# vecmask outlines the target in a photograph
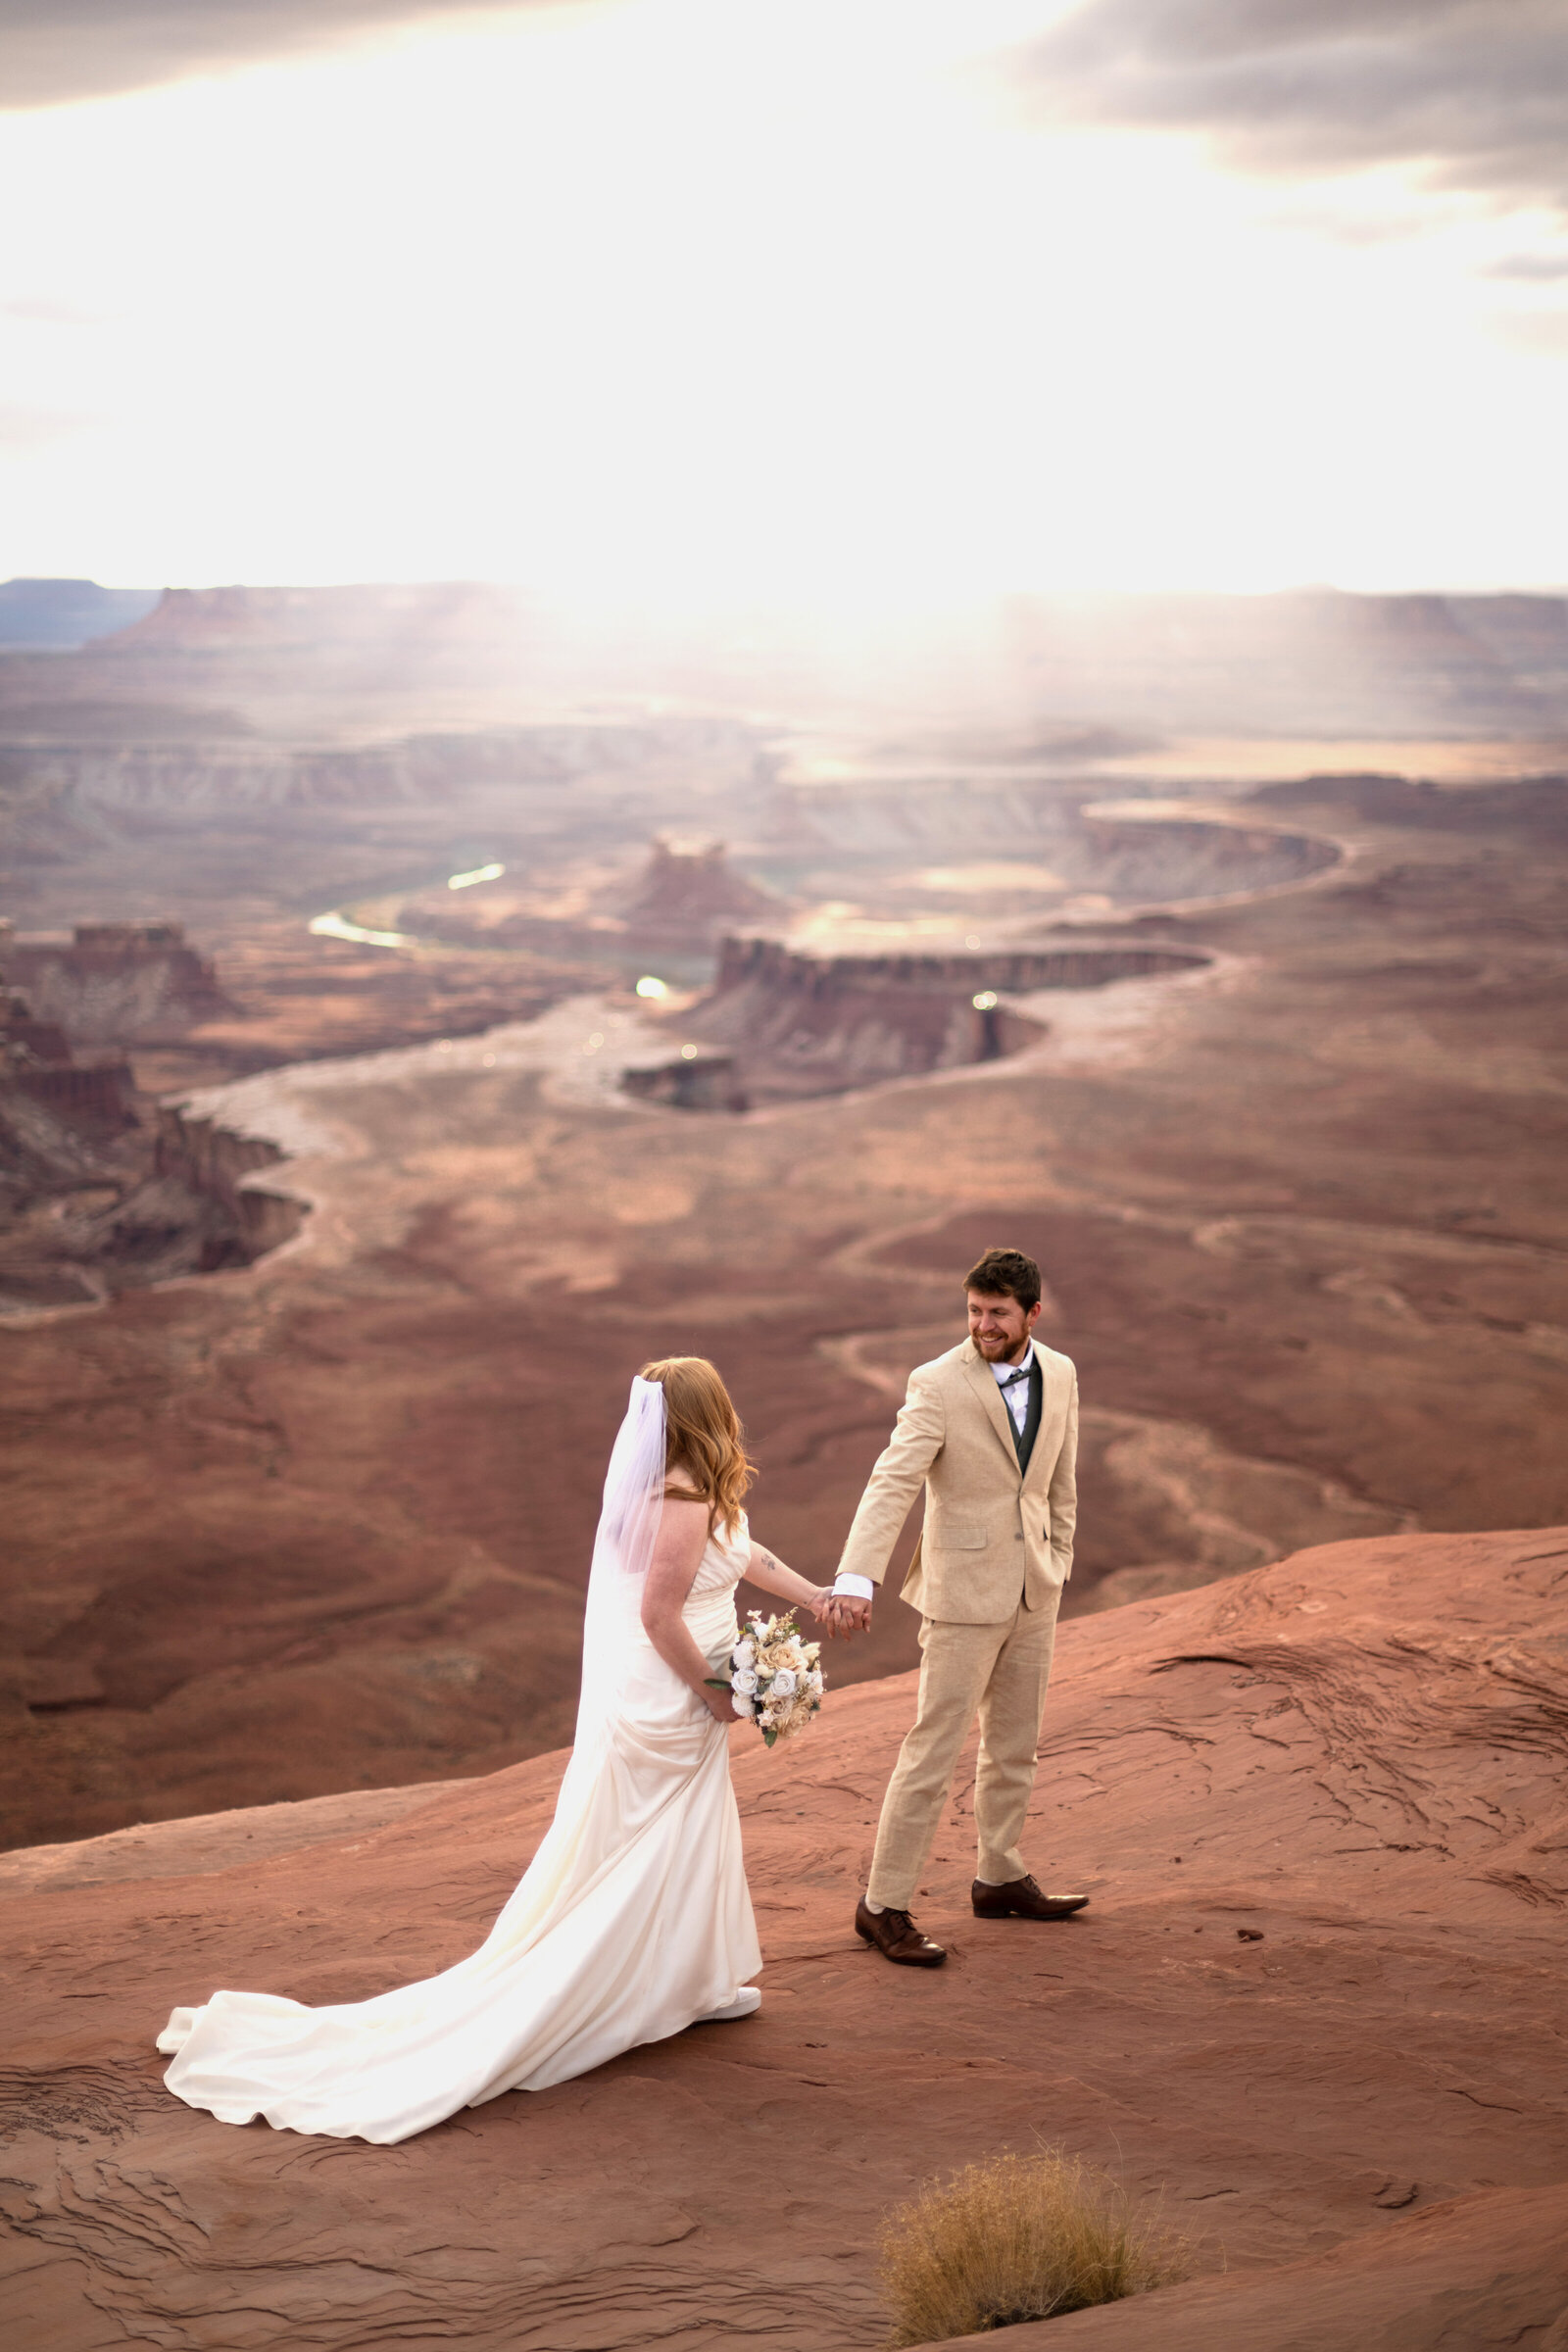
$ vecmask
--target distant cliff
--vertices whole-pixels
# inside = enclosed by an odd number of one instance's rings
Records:
[[[673,1062],[662,1085],[652,1071],[627,1075],[627,1090],[685,1108],[744,1107],[773,1100],[832,1093],[914,1074],[995,1060],[1041,1041],[1045,1028],[1004,999],[1044,990],[1097,988],[1118,979],[1201,969],[1210,959],[1200,951],[1120,943],[969,953],[890,953],[870,956],[815,956],[774,939],[730,937],[722,942],[717,979],[708,997],[679,1017],[704,1043],[728,1049],[723,1064],[693,1058],[692,1069],[714,1072],[707,1088],[684,1084]]]
[[[459,582],[396,586],[247,587],[167,591],[156,608],[111,642],[121,666],[221,656],[385,667],[389,675],[570,677],[575,692],[638,690],[728,701],[731,708],[778,708],[781,679],[794,700],[842,702],[847,691],[903,702],[913,685],[994,714],[1004,708],[1082,728],[1087,714],[1124,727],[1286,734],[1548,733],[1568,720],[1568,598],[1552,594],[1360,595],[1319,587],[1269,594],[1014,594],[978,602],[966,612],[883,629],[848,681],[842,648],[811,612],[781,607],[754,613],[744,633],[696,615],[683,624],[655,610],[579,608],[489,584]]]
[[[172,1022],[171,1003],[188,1016],[219,997],[212,966],[186,947],[177,925],[88,925],[78,926],[74,943],[14,943],[0,924],[9,970],[0,970],[0,1316],[101,1302],[122,1290],[246,1263],[294,1234],[306,1210],[297,1198],[245,1185],[247,1174],[283,1156],[275,1146],[170,1108],[148,1121],[127,1061],[103,1054],[78,1061],[74,1037],[121,1037]],[[29,991],[11,985],[34,960],[31,951],[67,1020],[42,1018]]]
[[[679,749],[681,731],[650,725],[589,722],[412,735],[392,741],[340,748],[301,747],[226,733],[208,739],[137,741],[129,718],[121,741],[72,726],[70,706],[50,708],[48,732],[7,741],[5,715],[0,710],[0,804],[13,803],[13,836],[24,850],[102,811],[190,813],[271,808],[418,807],[490,786],[567,785],[590,771],[629,771]],[[691,730],[700,739],[709,724],[698,720]]]
[[[232,1244],[222,1263],[246,1263],[294,1237],[307,1213],[307,1204],[296,1196],[245,1182],[258,1169],[281,1163],[287,1154],[267,1138],[235,1132],[181,1105],[164,1105],[159,1108],[155,1165],[160,1178],[173,1178],[194,1194],[220,1204],[233,1222]]]
[[[0,646],[71,650],[127,628],[158,608],[161,598],[158,590],[112,590],[85,579],[17,578],[0,584]]]
[[[100,1045],[181,1035],[196,1022],[232,1009],[220,987],[212,961],[189,947],[179,923],[165,922],[78,923],[71,939],[14,937],[0,944],[8,970],[27,992],[35,1018],[56,1024],[74,1044]]]
[[[659,837],[629,893],[623,895],[616,909],[630,942],[679,950],[705,945],[722,929],[744,920],[756,921],[779,910],[779,903],[729,864],[724,843],[711,842],[689,848]]]
[[[1002,732],[1051,760],[1083,768],[1165,733],[1311,739],[1547,737],[1568,726],[1568,597],[1550,594],[1364,596],[1318,588],[1260,596],[1007,594],[936,614],[888,621],[853,644],[807,606],[757,608],[737,629],[734,613],[676,613],[654,603],[616,606],[463,583],[171,590],[128,628],[27,639],[41,646],[84,645],[69,659],[19,656],[0,700],[54,697],[236,705],[255,712],[286,709],[301,739],[327,741],[418,725],[416,708],[466,709],[475,724],[525,720],[544,710],[662,705],[665,713],[769,714],[893,718],[902,741],[913,709],[959,739]],[[12,583],[28,598],[75,583]]]
[[[767,815],[774,842],[789,852],[830,851],[858,860],[879,861],[894,858],[951,860],[1037,858],[1046,860],[1059,897],[1086,890],[1119,903],[1224,897],[1304,879],[1339,862],[1341,851],[1329,840],[1264,823],[1247,824],[1205,812],[1187,813],[1164,803],[1099,800],[1083,787],[1069,791],[1037,777],[941,772],[885,780],[874,774],[826,784],[782,782],[774,791]]]

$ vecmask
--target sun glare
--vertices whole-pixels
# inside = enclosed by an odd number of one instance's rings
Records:
[[[0,266],[0,355],[6,380],[1,567],[149,580],[492,577],[699,596],[718,585],[864,601],[1017,584],[1268,586],[1292,579],[1540,578],[1561,571],[1561,493],[1547,495],[1565,369],[1485,334],[1458,231],[1363,251],[1279,222],[1278,204],[1171,140],[1031,130],[981,70],[991,49],[1058,11],[1001,0],[956,12],[928,1],[624,0],[384,36],[378,44],[119,100],[9,118],[0,133],[0,207],[32,225]]]

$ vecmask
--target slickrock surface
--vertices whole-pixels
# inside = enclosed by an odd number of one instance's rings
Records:
[[[1199,2278],[1154,2299],[1020,2331],[1014,2341],[1181,2352],[1219,2342],[1260,2352],[1560,2343],[1567,2301],[1568,2054],[1562,2032],[1562,1939],[1568,1901],[1568,1528],[1498,1536],[1415,1536],[1323,1547],[1225,1583],[1078,1620],[1062,1630],[1031,1839],[1043,1878],[1096,1891],[1090,1913],[1068,1926],[974,1922],[965,1901],[971,1859],[967,1776],[939,1839],[919,1916],[953,1950],[940,1975],[895,1972],[857,1942],[848,1924],[881,1791],[911,1706],[907,1676],[841,1690],[806,1741],[768,1754],[737,1726],[734,1756],[766,1965],[758,2019],[695,2030],[542,2094],[505,2097],[395,2149],[221,2127],[169,2098],[151,2043],[169,2009],[226,1983],[320,2001],[360,1997],[457,1959],[480,1937],[547,1821],[562,1759],[546,1755],[481,1780],[300,1804],[241,1812],[0,1858],[8,2037],[0,2303],[13,2342],[70,2352],[150,2343],[176,2352],[285,2352],[455,2342],[506,2352],[763,2344],[779,2352],[878,2343],[874,2244],[879,2214],[930,2174],[1002,2148],[1058,2142],[1111,2168],[1199,2237]]]
[[[1130,2352],[1147,2345],[1162,2352],[1213,2352],[1216,2346],[1263,2352],[1413,2352],[1428,2346],[1483,2352],[1525,2344],[1555,2352],[1568,2342],[1568,2185],[1542,2189],[1481,2191],[1413,2216],[1394,2230],[1372,2230],[1305,2262],[1192,2281],[1148,2300],[1083,2312],[1008,2330],[1006,2352]]]

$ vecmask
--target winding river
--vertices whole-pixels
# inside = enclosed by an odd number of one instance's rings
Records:
[[[308,924],[308,931],[315,936],[334,938],[358,944],[390,948],[408,948],[436,943],[425,942],[416,935],[368,927],[355,922],[340,908],[332,908],[313,917]],[[503,862],[494,861],[445,877],[447,890],[455,891],[501,878],[507,870]]]

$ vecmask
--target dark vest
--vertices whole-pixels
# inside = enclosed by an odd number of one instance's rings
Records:
[[[1026,1473],[1043,1416],[1043,1374],[1039,1357],[1031,1348],[1028,1399],[1024,1427],[1020,1435],[1009,1411],[1008,1421],[1022,1473]],[[1004,1396],[1004,1405],[1006,1410],[1006,1400]]]

